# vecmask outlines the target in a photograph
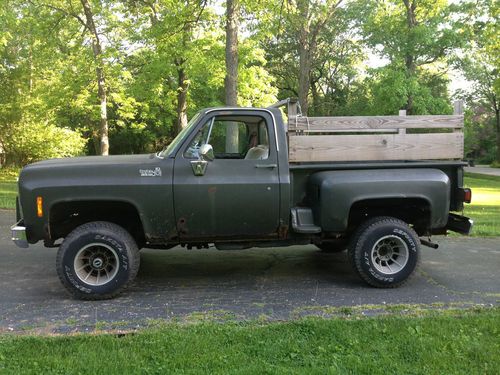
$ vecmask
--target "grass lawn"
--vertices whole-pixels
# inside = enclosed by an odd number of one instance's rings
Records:
[[[500,236],[500,177],[466,173],[465,178],[465,186],[472,189],[472,204],[465,204],[464,214],[474,220],[473,236]]]
[[[16,182],[10,182],[0,181],[0,208],[9,209],[15,209],[15,198],[17,194],[17,187]]]
[[[0,169],[0,208],[9,209],[15,209],[15,198],[17,194],[17,171],[7,170]]]
[[[433,312],[411,317],[397,316],[362,317],[323,319],[306,319],[295,321],[271,323],[247,322],[243,323],[231,322],[227,323],[209,322],[190,324],[169,323],[132,334],[102,334],[49,337],[45,336],[0,336],[0,374],[34,374],[47,373],[126,374],[130,373],[153,374],[173,373],[246,374],[384,374],[497,374],[500,367],[500,309]]]
[[[0,182],[0,208],[7,209],[15,209],[15,197],[17,194],[17,188],[14,183],[10,183]]]

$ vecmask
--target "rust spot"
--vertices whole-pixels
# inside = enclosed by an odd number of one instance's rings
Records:
[[[189,232],[186,224],[186,220],[184,217],[180,217],[177,223],[177,229],[179,234],[188,234],[188,232]]]
[[[208,192],[209,194],[213,194],[216,193],[217,189],[217,187],[216,186],[212,186],[208,188]]]
[[[288,225],[283,225],[283,224],[279,226],[278,231],[278,236],[280,239],[284,239],[288,237],[288,233],[289,227]]]

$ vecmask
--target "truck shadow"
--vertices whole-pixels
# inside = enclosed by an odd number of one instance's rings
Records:
[[[319,251],[313,246],[294,246],[289,248],[253,249],[241,251],[218,251],[214,249],[204,250],[187,250],[179,248],[163,251],[153,250],[144,250],[141,254],[141,266],[135,285],[141,285],[153,283],[157,285],[168,284],[168,286],[205,284],[211,280],[215,280],[219,283],[244,284],[263,277],[275,282],[298,282],[314,280],[344,285],[358,285],[359,281],[350,266],[345,252],[338,254],[326,254]]]

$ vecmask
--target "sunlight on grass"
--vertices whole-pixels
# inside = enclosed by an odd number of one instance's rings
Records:
[[[477,205],[500,206],[500,190],[485,189],[481,189],[475,188],[473,191],[472,201],[471,205]]]
[[[473,236],[500,236],[500,177],[479,175],[475,174],[466,174],[465,179],[465,186],[472,188],[472,204],[465,204],[464,214],[474,220]]]

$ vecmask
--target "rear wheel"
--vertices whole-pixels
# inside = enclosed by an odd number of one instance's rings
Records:
[[[349,257],[355,270],[361,278],[369,284],[376,287],[396,287],[405,283],[414,272],[418,266],[420,254],[420,241],[414,230],[401,220],[391,217],[376,217],[365,222],[355,233],[349,246]]]
[[[56,264],[58,275],[62,283],[73,296],[80,299],[95,300],[112,298],[122,291],[136,276],[139,268],[140,258],[136,242],[126,230],[115,224],[107,222],[91,222],[79,226],[66,237],[59,249]]]

